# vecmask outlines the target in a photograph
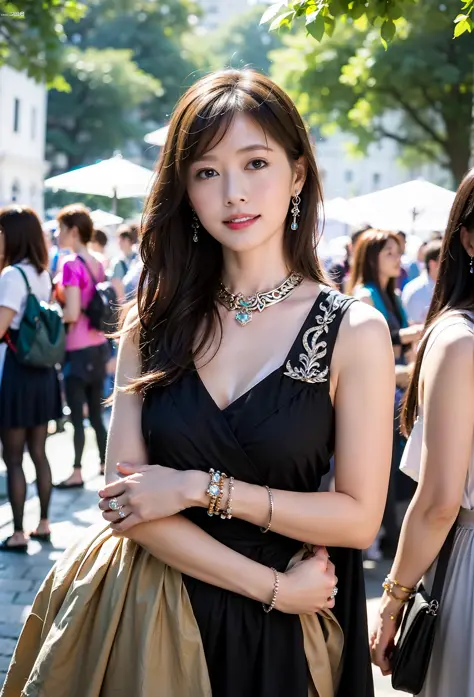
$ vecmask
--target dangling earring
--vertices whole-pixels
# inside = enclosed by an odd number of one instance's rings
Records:
[[[198,231],[200,226],[199,221],[199,220],[195,211],[193,209],[193,216],[192,227],[194,232],[193,237],[193,242],[196,243],[198,242]]]
[[[470,262],[470,274],[474,274],[474,257],[472,256],[471,255]]]
[[[297,219],[300,214],[299,204],[301,203],[301,199],[298,192],[292,199],[293,207],[291,210],[293,217],[293,221],[291,224],[291,229],[294,231],[298,229],[298,224]]]

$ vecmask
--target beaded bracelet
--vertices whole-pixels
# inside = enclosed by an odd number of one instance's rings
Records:
[[[268,606],[263,603],[262,604],[264,612],[268,614],[270,612],[275,608],[279,587],[279,575],[275,568],[271,567],[274,574],[275,578],[271,603]]]
[[[267,486],[264,487],[267,491],[269,499],[269,520],[266,528],[261,527],[260,530],[262,533],[266,533],[270,530],[272,523],[273,514],[274,506],[272,490]]]
[[[221,512],[221,519],[225,519],[230,520],[232,517],[232,503],[234,487],[234,477],[230,477],[229,482],[229,491],[226,509]]]
[[[224,483],[227,476],[225,473],[220,473],[219,488],[219,493],[216,500],[215,505],[214,515],[219,516],[222,510],[222,501],[224,494]]]
[[[206,493],[209,497],[208,515],[211,516],[218,513],[218,508],[223,492],[223,483],[226,475],[212,468],[209,470],[210,480]]]

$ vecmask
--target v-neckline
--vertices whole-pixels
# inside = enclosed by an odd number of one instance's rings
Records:
[[[327,296],[333,289],[322,285],[320,290],[309,310],[295,337],[285,358],[281,364],[265,376],[253,384],[244,392],[235,398],[223,408],[219,406],[202,379],[195,364],[194,365],[194,372],[200,386],[218,411],[223,414],[238,402],[249,396],[254,390],[261,387],[267,382],[276,374],[281,372],[286,364],[290,359],[295,347],[299,341],[302,334],[317,304],[323,296]]]

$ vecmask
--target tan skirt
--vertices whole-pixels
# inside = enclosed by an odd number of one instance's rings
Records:
[[[155,558],[134,542],[124,538],[113,537],[109,527],[95,526],[87,530],[80,542],[66,551],[50,572],[40,588],[18,641],[0,697],[211,697],[210,681],[199,630],[181,574]],[[332,612],[324,611],[319,615],[301,615],[305,651],[313,684],[309,688],[309,696],[334,697],[338,683],[343,645],[342,631]]]

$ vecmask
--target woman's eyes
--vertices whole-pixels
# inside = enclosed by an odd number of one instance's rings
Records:
[[[268,162],[260,158],[257,158],[252,160],[247,164],[246,169],[250,169],[255,171],[263,169],[268,166]],[[196,174],[196,178],[204,180],[215,178],[218,174],[215,169],[209,168],[200,170]]]
[[[250,165],[254,165],[253,169],[261,169],[265,168],[268,164],[265,160],[261,159],[254,159],[248,164]],[[260,166],[256,166],[257,162]]]
[[[201,170],[196,173],[196,177],[199,179],[204,179],[202,180],[214,178],[213,177],[214,175],[218,175],[216,171],[212,169],[203,169],[205,170]]]

